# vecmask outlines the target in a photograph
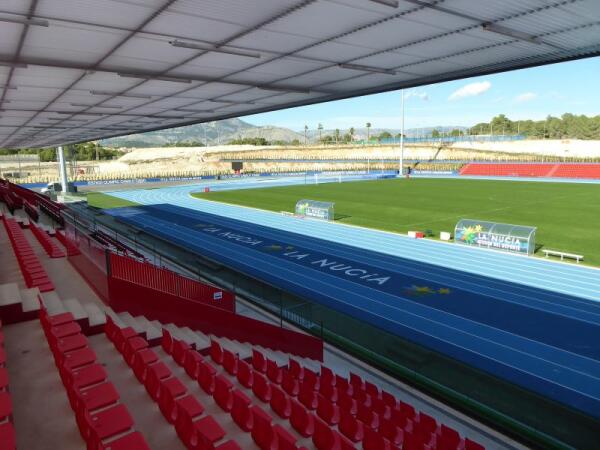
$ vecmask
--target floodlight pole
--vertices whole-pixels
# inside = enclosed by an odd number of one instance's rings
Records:
[[[399,175],[403,177],[403,168],[404,146],[404,128],[405,124],[404,120],[405,116],[405,106],[404,89],[401,92],[401,110],[402,108],[401,124],[400,148],[399,171]]]
[[[60,177],[62,188],[63,193],[66,194],[67,192],[68,182],[66,166],[66,161],[65,161],[63,148],[64,147],[60,146],[57,148],[59,168]]]

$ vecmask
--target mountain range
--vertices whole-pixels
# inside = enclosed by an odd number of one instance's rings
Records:
[[[256,126],[237,118],[224,120],[130,135],[102,140],[101,145],[111,147],[159,147],[171,145],[178,143],[186,143],[201,142],[210,145],[226,144],[235,139],[254,138],[263,138],[269,141],[291,142],[295,140],[304,142],[304,132],[296,132],[290,129],[276,126]],[[455,129],[465,130],[467,127],[440,126],[405,130],[405,135],[411,137],[430,134],[433,129],[446,132]],[[319,137],[336,134],[334,129],[326,129],[319,131],[311,128],[307,132],[307,140],[311,143],[318,141]],[[394,136],[400,134],[400,129],[382,128],[371,128],[369,132],[370,136],[375,136],[387,131]],[[355,127],[354,139],[359,140],[367,138],[367,129]],[[340,129],[340,135],[346,134],[349,129]]]

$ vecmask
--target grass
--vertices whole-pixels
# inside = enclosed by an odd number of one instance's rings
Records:
[[[88,205],[94,207],[102,209],[108,209],[120,207],[131,206],[135,206],[139,204],[134,202],[133,202],[108,195],[103,193],[97,192],[91,192],[87,194],[87,199]]]
[[[536,237],[537,255],[543,256],[542,248],[564,251],[584,255],[586,264],[600,266],[600,186],[592,184],[446,179],[391,179],[386,180],[308,185],[202,193],[194,194],[194,197],[274,211],[293,211],[296,201],[303,198],[335,202],[336,221],[361,226],[404,233],[410,230],[432,230],[437,237],[440,231],[453,231],[458,219],[465,218],[533,226],[538,228]]]

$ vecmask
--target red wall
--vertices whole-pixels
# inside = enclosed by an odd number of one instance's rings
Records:
[[[150,320],[157,320],[163,323],[173,323],[178,326],[186,326],[206,333],[229,338],[291,353],[300,356],[323,361],[323,342],[319,339],[309,335],[296,332],[199,303],[190,301],[143,286],[114,278],[108,278],[110,305],[115,311],[126,311],[133,315],[143,315]]]
[[[145,286],[160,292],[225,310],[231,312],[235,312],[235,296],[231,293],[207,284],[185,277],[166,269],[160,268],[146,262],[140,262],[132,258],[110,253],[110,274],[112,278],[123,280],[141,286]]]

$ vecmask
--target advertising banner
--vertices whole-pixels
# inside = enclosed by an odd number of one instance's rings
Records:
[[[481,247],[504,251],[529,255],[535,251],[535,227],[531,227],[514,225],[471,220],[464,219],[458,222],[455,229],[455,243],[466,245]]]

